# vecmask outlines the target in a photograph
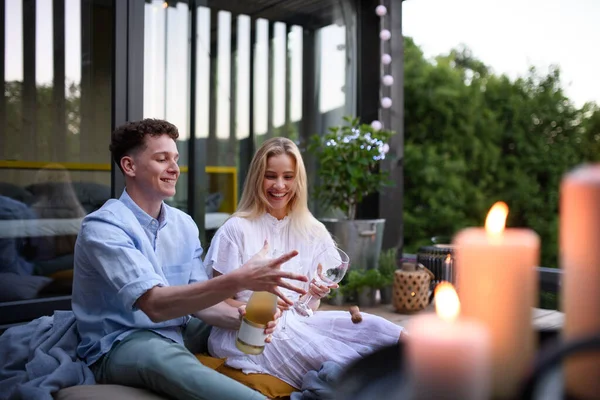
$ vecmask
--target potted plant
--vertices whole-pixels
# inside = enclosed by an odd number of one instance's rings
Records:
[[[321,219],[341,247],[348,252],[353,269],[357,266],[367,269],[377,269],[381,249],[385,219],[356,220],[356,207],[367,196],[390,184],[388,173],[379,169],[379,163],[388,155],[389,147],[387,143],[394,133],[388,130],[378,130],[367,124],[360,124],[357,118],[345,117],[343,125],[329,128],[328,132],[322,135],[312,135],[307,149],[320,162],[316,172],[317,178],[314,194],[321,205],[329,209],[337,209],[343,214],[343,218],[325,218]]]
[[[379,259],[379,264],[378,268],[381,275],[381,280],[382,284],[379,289],[381,302],[383,304],[391,304],[393,292],[393,285],[396,269],[397,271],[397,248],[391,248],[382,252]]]
[[[382,285],[382,277],[378,269],[370,269],[366,270],[362,269],[356,269],[349,272],[347,282],[341,287],[342,293],[346,296],[356,299],[356,303],[361,307],[373,307],[376,303],[376,290]]]
[[[327,299],[328,303],[337,306],[342,306],[345,302],[345,298],[343,288],[344,283],[340,283],[340,287],[337,289],[332,289],[327,297]]]

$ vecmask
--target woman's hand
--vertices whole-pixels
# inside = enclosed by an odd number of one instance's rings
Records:
[[[292,307],[287,303],[282,300],[283,299],[278,299],[278,301],[277,305],[278,309],[282,312],[290,309]]]
[[[321,299],[329,294],[331,289],[334,289],[339,287],[338,283],[334,283],[328,286],[324,284],[320,281],[313,279],[310,283],[308,293],[304,296],[300,297],[302,301],[308,297],[306,296],[311,296],[311,298],[307,305],[314,311],[317,311],[320,305]]]
[[[314,278],[309,285],[309,294],[313,296],[313,298],[320,299],[328,295],[331,289],[335,289],[340,286],[336,283],[331,284],[333,285],[328,286],[317,281]]]
[[[264,342],[270,343],[272,338],[271,336],[277,327],[278,321],[282,314],[281,310],[277,307],[274,317],[273,321],[268,322],[267,326],[264,333],[268,335]],[[240,322],[246,313],[246,305],[241,305],[243,306],[238,307],[239,316]]]

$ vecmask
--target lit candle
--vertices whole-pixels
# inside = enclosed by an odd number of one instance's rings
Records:
[[[449,399],[479,400],[489,398],[490,377],[489,360],[489,338],[486,330],[482,325],[472,321],[456,319],[459,313],[460,305],[456,292],[450,283],[441,283],[436,287],[435,302],[437,315],[433,314],[420,315],[410,320],[407,330],[410,334],[406,340],[406,347],[409,373],[407,398],[412,400]]]
[[[458,277],[459,296],[461,300],[463,314],[484,324],[489,330],[491,339],[492,391],[495,398],[510,398],[515,396],[534,354],[535,338],[532,323],[532,308],[536,305],[538,292],[535,267],[539,264],[540,237],[530,229],[505,229],[505,222],[509,211],[505,203],[499,202],[494,205],[487,216],[485,228],[467,228],[456,235],[454,242],[456,254],[455,258]]]
[[[563,178],[561,186],[560,223],[560,265],[564,272],[564,278],[561,290],[562,309],[565,313],[565,322],[562,333],[566,341],[600,333],[600,164],[580,167],[569,173]],[[600,392],[600,352],[590,352],[589,354],[568,358],[565,369],[566,388],[569,394],[581,399],[596,398]]]

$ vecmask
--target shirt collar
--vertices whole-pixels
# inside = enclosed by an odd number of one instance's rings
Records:
[[[143,210],[133,201],[127,192],[126,188],[125,188],[119,200],[125,204],[134,214],[136,218],[139,222],[141,226],[146,227],[152,226],[154,220],[158,223],[158,229],[162,229],[167,223],[168,219],[168,208],[164,202],[161,205],[161,211],[158,217],[158,220],[153,218]]]

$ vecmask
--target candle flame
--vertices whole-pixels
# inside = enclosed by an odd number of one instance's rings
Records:
[[[496,202],[492,207],[488,213],[485,224],[485,228],[487,233],[493,235],[500,235],[504,231],[506,222],[507,215],[509,210],[507,204],[503,202]]]
[[[452,321],[456,319],[460,312],[460,302],[457,294],[452,284],[448,282],[443,282],[438,284],[435,290],[435,306],[437,315],[442,319],[448,321]]]

